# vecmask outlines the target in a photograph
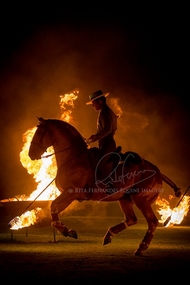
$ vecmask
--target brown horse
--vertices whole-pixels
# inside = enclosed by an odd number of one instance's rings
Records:
[[[103,246],[111,242],[111,237],[122,231],[128,227],[137,223],[137,218],[133,210],[134,203],[142,213],[147,221],[148,227],[147,231],[135,254],[141,256],[143,251],[147,249],[153,237],[153,235],[158,225],[158,220],[153,211],[151,206],[157,198],[162,188],[162,182],[163,180],[173,188],[177,197],[180,193],[179,188],[168,178],[161,173],[157,166],[142,158],[137,154],[133,152],[120,153],[116,152],[110,154],[109,158],[113,164],[113,170],[108,177],[103,178],[102,173],[99,173],[98,166],[101,160],[94,162],[97,156],[98,148],[93,148],[89,149],[84,139],[76,128],[66,122],[55,119],[48,119],[38,118],[39,122],[31,143],[29,151],[29,157],[33,160],[40,159],[48,147],[53,146],[57,165],[57,172],[55,180],[57,188],[60,190],[61,194],[52,202],[51,207],[52,226],[65,236],[77,238],[77,234],[75,230],[67,228],[59,219],[59,214],[71,204],[75,200],[81,201],[86,200],[90,200],[104,202],[118,201],[124,216],[124,220],[120,223],[109,228],[106,233],[103,240]],[[113,186],[111,194],[108,187],[110,180]]]

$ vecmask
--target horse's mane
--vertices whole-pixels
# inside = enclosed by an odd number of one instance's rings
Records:
[[[68,134],[76,139],[80,140],[79,141],[84,143],[85,146],[86,144],[84,140],[84,138],[81,134],[78,129],[69,123],[65,121],[57,119],[48,119],[47,121],[51,122],[57,126],[61,131],[65,132],[65,129],[68,133]]]

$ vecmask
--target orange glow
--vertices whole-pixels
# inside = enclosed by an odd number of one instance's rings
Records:
[[[50,184],[48,188],[43,192],[43,189],[55,178],[57,170],[56,160],[54,155],[47,157],[43,157],[39,160],[31,160],[28,155],[30,144],[37,127],[34,127],[27,130],[23,135],[23,140],[24,144],[21,152],[20,153],[20,161],[23,167],[26,168],[28,173],[33,176],[37,184],[37,188],[27,198],[25,195],[21,195],[9,200],[10,201],[42,200],[44,201],[49,200],[53,200],[60,195],[60,191],[56,187],[54,182]],[[43,212],[41,208],[37,208],[26,212],[19,217],[17,217],[10,222],[11,228],[9,229],[15,230],[32,225],[38,221],[39,217],[43,217],[42,212]],[[76,100],[78,96],[79,90],[77,89],[72,92],[64,95],[60,95],[60,108],[62,112],[61,119],[68,122],[72,122],[72,110],[69,109],[74,107],[74,100]],[[46,155],[54,152],[53,148],[52,146],[47,149]]]
[[[161,199],[159,196],[155,204],[159,206],[159,209],[157,210],[161,217],[159,221],[160,223],[164,223],[167,219],[167,218],[171,217],[170,221],[169,222],[166,226],[166,227],[176,224],[180,224],[184,218],[187,214],[189,210],[190,204],[190,197],[188,196],[184,196],[182,200],[177,207],[174,207],[173,210],[170,208],[169,202],[165,199]]]
[[[47,157],[42,158],[38,160],[31,160],[28,155],[28,153],[31,141],[36,130],[36,126],[27,130],[23,135],[23,142],[24,142],[22,150],[20,153],[20,161],[22,165],[27,171],[35,180],[37,184],[37,188],[27,198],[25,195],[21,195],[14,198],[3,200],[1,201],[31,201],[38,200],[49,201],[53,200],[60,195],[60,191],[56,187],[54,182],[50,184],[48,188],[43,192],[46,186],[55,178],[57,170],[56,160],[54,155]],[[159,206],[159,210],[157,210],[161,217],[159,221],[160,223],[164,223],[167,218],[171,216],[170,222],[167,226],[174,224],[180,224],[185,216],[187,215],[189,209],[190,197],[184,196],[180,204],[172,210],[170,207],[169,202],[165,199],[158,198],[155,204]],[[17,217],[10,222],[11,228],[15,230],[32,225],[40,220],[41,217],[43,217],[43,211],[41,208],[37,208],[26,212],[19,217]],[[74,102],[78,97],[79,90],[76,89],[70,93],[65,94],[60,96],[60,103],[59,103],[61,111],[61,120],[72,123],[73,120],[72,115],[72,110],[74,107]],[[122,110],[118,103],[118,99],[112,99],[112,103],[115,107],[119,116],[122,114]],[[53,147],[48,147],[46,155],[50,154],[54,152]],[[169,199],[174,198],[170,194]],[[73,206],[76,203],[72,203]]]

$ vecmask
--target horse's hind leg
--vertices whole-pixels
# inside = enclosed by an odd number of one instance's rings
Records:
[[[152,240],[154,233],[158,225],[158,220],[155,215],[150,204],[145,203],[145,204],[142,205],[144,206],[139,208],[143,214],[146,219],[146,220],[148,224],[148,229],[143,239],[139,245],[138,249],[136,250],[134,254],[137,256],[143,256],[143,251],[148,249],[149,245]]]
[[[114,226],[110,227],[104,237],[103,241],[103,245],[105,245],[109,243],[111,243],[111,237],[126,229],[128,227],[133,225],[137,223],[137,218],[133,210],[133,203],[129,196],[127,200],[121,200],[120,199],[119,204],[124,214],[124,221]]]

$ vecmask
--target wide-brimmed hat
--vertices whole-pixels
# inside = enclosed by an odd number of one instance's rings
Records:
[[[108,93],[103,93],[102,90],[99,90],[95,92],[90,95],[89,96],[90,101],[85,104],[88,105],[92,104],[93,101],[101,97],[106,97],[110,94]]]

